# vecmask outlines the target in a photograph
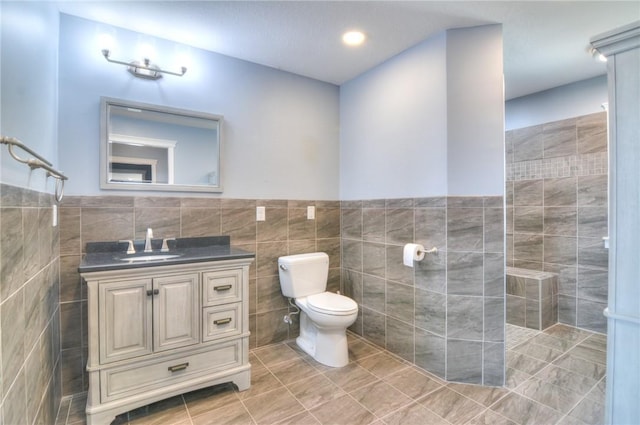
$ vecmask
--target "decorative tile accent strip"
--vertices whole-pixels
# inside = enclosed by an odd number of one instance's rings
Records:
[[[522,161],[506,164],[506,181],[534,180],[549,178],[595,175],[606,175],[608,172],[608,152],[593,153],[537,160]]]

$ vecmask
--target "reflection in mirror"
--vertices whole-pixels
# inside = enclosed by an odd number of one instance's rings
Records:
[[[108,189],[181,191],[221,192],[221,131],[222,117],[215,115],[102,97],[101,144],[101,188]]]

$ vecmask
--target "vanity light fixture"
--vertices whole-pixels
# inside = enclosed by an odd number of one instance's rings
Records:
[[[181,67],[181,72],[177,72],[165,70],[162,69],[145,57],[142,61],[134,61],[128,62],[116,60],[110,58],[110,50],[106,48],[102,50],[102,54],[108,62],[124,65],[128,67],[127,70],[133,75],[140,78],[155,80],[162,78],[163,74],[168,74],[178,76],[183,76],[188,69],[184,66]]]
[[[348,31],[343,34],[342,39],[345,44],[349,46],[359,46],[364,42],[366,37],[364,33],[360,31]]]

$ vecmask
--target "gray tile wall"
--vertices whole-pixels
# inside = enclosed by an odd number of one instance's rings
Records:
[[[60,295],[63,395],[85,392],[88,384],[84,371],[87,355],[86,319],[87,315],[86,292],[80,280],[77,270],[86,243],[95,241],[143,238],[147,227],[153,228],[155,238],[215,235],[230,235],[232,244],[256,253],[256,258],[250,269],[250,347],[262,346],[298,336],[297,325],[290,329],[282,320],[288,309],[287,300],[281,294],[277,268],[278,256],[318,251],[328,252],[330,259],[329,289],[336,292],[340,287],[340,204],[336,201],[254,200],[129,196],[87,197],[66,197],[60,210],[60,244],[61,282]],[[256,222],[256,206],[266,206],[266,222]],[[316,220],[307,220],[306,212],[309,205],[316,206]]]
[[[12,424],[54,423],[61,397],[59,328],[60,315],[58,306],[59,282],[59,229],[52,227],[52,195],[0,184],[0,320],[1,349],[0,364],[0,391],[1,423]]]
[[[105,197],[66,197],[60,210],[60,295],[63,395],[85,392],[87,384],[84,368],[86,361],[86,293],[76,270],[86,243],[90,241],[143,238],[146,227],[153,227],[155,237],[229,234],[234,245],[256,252],[256,259],[250,270],[250,308],[251,346],[256,347],[295,337],[298,332],[297,326],[290,329],[281,321],[288,308],[285,298],[281,295],[276,264],[278,256],[323,250],[330,255],[329,290],[338,290],[343,279],[342,290],[359,302],[361,312],[353,330],[424,368],[452,380],[501,386],[504,378],[504,226],[502,198],[433,198],[365,201],[352,203],[328,201],[262,200],[109,196]],[[401,265],[403,244],[412,241],[439,248],[439,255],[428,257],[412,269]],[[266,222],[255,222],[255,206],[266,206]],[[307,205],[316,205],[316,220],[306,220]]]
[[[603,246],[602,237],[607,236],[607,206],[608,198],[607,187],[608,173],[606,112],[569,119],[506,132],[507,172],[506,192],[507,198],[507,265],[517,267],[559,273],[558,321],[564,323],[599,332],[606,332],[606,322],[602,312],[607,305],[608,253]]]
[[[342,228],[342,283],[345,294],[356,300],[360,307],[358,319],[351,329],[368,340],[447,380],[489,385],[502,385],[504,381],[504,310],[504,209],[502,197],[440,197],[431,198],[343,201],[341,210]],[[402,265],[403,245],[411,242],[422,243],[426,249],[438,247],[438,254],[428,256],[412,268]]]

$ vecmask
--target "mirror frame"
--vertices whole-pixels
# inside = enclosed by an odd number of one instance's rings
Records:
[[[101,97],[100,134],[100,188],[111,190],[152,191],[223,193],[222,183],[223,173],[222,167],[223,161],[223,127],[224,121],[223,116],[201,112],[119,99],[106,97]],[[113,182],[109,180],[109,106],[118,106],[171,114],[193,118],[209,119],[218,121],[218,156],[217,160],[218,180],[218,185],[202,185],[155,183],[123,182]]]

